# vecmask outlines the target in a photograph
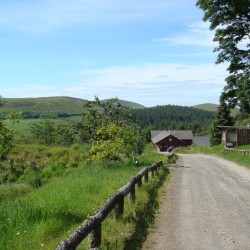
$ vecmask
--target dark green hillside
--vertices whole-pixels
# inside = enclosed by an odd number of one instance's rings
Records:
[[[173,130],[174,129],[191,129],[197,134],[207,134],[210,125],[214,117],[214,112],[211,112],[197,109],[190,107],[186,107],[171,105],[164,106],[159,106],[137,110],[133,110],[134,118],[138,120],[142,127],[148,127],[150,126],[160,130],[169,129]]]

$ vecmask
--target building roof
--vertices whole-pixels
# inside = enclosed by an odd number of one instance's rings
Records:
[[[151,131],[151,139],[154,144],[155,144],[162,140],[171,135],[175,137],[180,140],[193,140],[193,134],[191,130],[161,130],[157,131]]]
[[[219,128],[226,129],[248,129],[249,131],[250,127],[250,126],[218,126]]]

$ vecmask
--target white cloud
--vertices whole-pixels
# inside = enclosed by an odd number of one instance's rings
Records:
[[[211,47],[215,47],[217,43],[213,42],[214,32],[209,30],[209,25],[206,23],[202,22],[198,22],[187,27],[187,31],[180,33],[178,33],[174,36],[169,36],[161,38],[154,39],[155,42],[164,42],[169,44],[178,45],[189,45],[198,46]]]
[[[136,65],[120,67],[112,67],[108,68],[83,70],[81,73],[84,79],[82,83],[76,86],[72,86],[67,90],[74,95],[81,93],[91,92],[103,99],[117,96],[122,99],[130,100],[150,106],[161,104],[169,104],[189,105],[207,102],[217,102],[221,91],[224,85],[224,81],[226,74],[226,67],[222,65],[207,64],[201,65],[186,65],[159,63],[150,63],[142,65]]]
[[[27,84],[20,87],[10,88],[5,87],[1,90],[4,97],[17,97],[62,96],[68,96],[77,97],[85,99],[93,99],[95,95],[102,99],[117,97],[121,99],[137,102],[147,106],[163,105],[168,104],[185,105],[190,106],[196,104],[208,102],[218,102],[221,91],[225,83],[224,80],[227,74],[225,65],[206,64],[194,65],[178,64],[156,63],[145,63],[147,64],[104,68],[99,69],[95,68],[80,71],[83,81],[76,83],[71,83],[58,85],[48,84]]]

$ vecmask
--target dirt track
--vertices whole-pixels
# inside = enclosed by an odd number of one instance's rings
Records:
[[[201,155],[181,155],[181,160],[178,166],[172,168],[172,178],[165,190],[160,204],[160,208],[155,221],[145,242],[142,249],[163,250],[176,249],[191,250],[196,250],[210,249],[212,250],[229,249],[250,250],[250,170],[242,167],[230,162],[217,157]]]

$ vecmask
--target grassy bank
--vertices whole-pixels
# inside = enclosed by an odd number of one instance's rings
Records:
[[[30,184],[33,186],[39,186],[51,178],[68,172],[69,169],[78,167],[79,163],[83,162],[87,159],[88,155],[88,145],[80,145],[76,144],[70,147],[56,146],[48,146],[36,144],[16,144],[8,156],[8,159],[0,163],[1,168],[0,175],[0,184],[8,182],[11,183],[15,182],[18,183],[25,183]],[[0,201],[1,199],[1,191],[0,193]]]
[[[232,152],[226,151],[224,149],[224,145],[217,145],[219,146],[209,147],[202,147],[192,146],[185,148],[183,148],[175,149],[176,153],[201,153],[208,154],[217,155],[221,157],[237,163],[248,168],[250,168],[250,155],[244,154],[240,154]],[[238,147],[238,149],[249,149],[250,147],[249,145],[244,146]]]
[[[97,165],[88,165],[82,164],[77,168],[71,168],[67,174],[53,179],[39,188],[29,192],[14,200],[10,200],[0,204],[0,240],[2,249],[54,249],[56,245],[74,229],[96,209],[112,194],[126,182],[131,177],[135,175],[143,165],[151,165],[152,163],[161,159],[165,160],[165,156],[159,156],[152,152],[152,148],[149,145],[146,152],[139,160],[139,167],[131,166],[128,162],[118,163],[111,165],[95,164]],[[144,186],[135,194],[137,198],[135,207],[131,207],[125,201],[125,213],[123,219],[116,223],[112,218],[112,214],[103,224],[103,249],[122,249],[122,246],[138,246],[144,236],[147,225],[153,219],[153,213],[157,206],[157,190],[159,185],[163,182],[167,175],[166,171],[162,170],[160,177],[160,182],[157,177]],[[86,242],[79,249],[86,249]],[[134,215],[136,210],[137,217]]]

